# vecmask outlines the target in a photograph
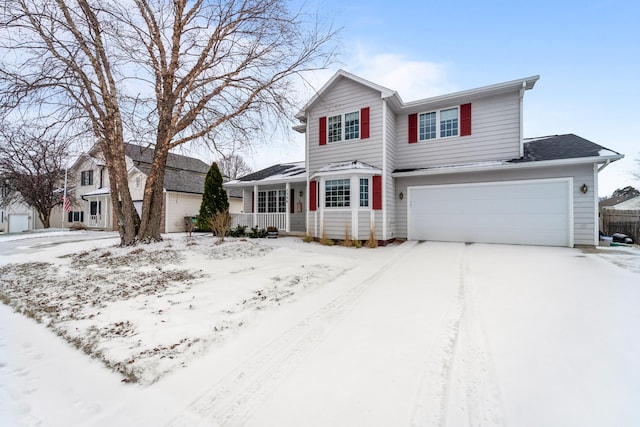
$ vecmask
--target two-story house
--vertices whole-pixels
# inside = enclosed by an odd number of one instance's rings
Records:
[[[318,92],[296,116],[302,123],[294,129],[305,134],[305,163],[277,165],[230,182],[225,186],[243,190],[245,213],[236,217],[236,222],[263,227],[273,224],[286,231],[302,231],[316,237],[367,239],[372,231],[381,242],[399,239],[565,246],[594,245],[598,242],[597,173],[611,162],[620,159],[622,155],[572,134],[527,139],[523,138],[523,99],[526,91],[532,89],[539,77],[531,77],[406,103],[396,92],[340,70]]]
[[[94,146],[91,150],[81,155],[70,169],[72,180],[67,184],[73,201],[70,212],[64,213],[63,227],[69,227],[76,223],[82,223],[86,228],[114,229],[114,222],[108,174],[103,156],[98,146]],[[185,218],[198,215],[204,189],[204,181],[210,166],[198,159],[171,153],[167,157],[164,181],[164,200],[161,227],[163,233],[185,231]],[[142,206],[143,194],[147,176],[151,168],[153,153],[152,149],[127,143],[125,149],[129,187],[134,204],[140,214]],[[61,208],[56,217],[60,218]]]

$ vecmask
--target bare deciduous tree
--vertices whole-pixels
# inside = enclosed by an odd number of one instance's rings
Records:
[[[252,168],[246,162],[242,157],[236,154],[229,155],[223,156],[217,161],[222,177],[228,180],[234,180],[238,178],[248,174],[252,172]]]
[[[5,191],[0,194],[0,203],[7,204],[15,202],[28,204],[35,209],[44,228],[49,228],[52,208],[62,204],[62,192],[59,191],[65,174],[65,166],[68,160],[68,140],[59,133],[50,128],[40,129],[36,128],[20,129],[5,125],[0,128],[0,175],[9,187],[9,191]]]
[[[183,144],[209,144],[219,152],[224,152],[225,141],[241,136],[248,141],[265,127],[266,122],[291,115],[293,79],[304,71],[325,67],[333,57],[334,30],[323,30],[317,19],[307,22],[308,15],[288,11],[285,0],[136,0],[120,2],[105,0],[4,0],[2,49],[15,53],[0,68],[0,93],[4,107],[14,108],[24,102],[47,107],[44,111],[87,121],[104,154],[109,174],[114,212],[118,213],[122,244],[160,239],[164,171],[169,151]],[[142,214],[139,220],[129,193],[123,143],[127,138],[154,147],[154,160],[145,185]]]

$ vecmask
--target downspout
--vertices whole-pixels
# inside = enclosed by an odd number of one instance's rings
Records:
[[[526,82],[522,82],[522,85],[520,89],[519,101],[520,117],[520,121],[519,125],[520,129],[520,139],[519,150],[520,158],[524,157],[524,145],[523,124],[524,118],[523,101],[524,95],[526,88]]]

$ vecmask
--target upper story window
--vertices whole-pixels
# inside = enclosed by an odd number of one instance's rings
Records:
[[[370,118],[371,116],[370,107],[364,107],[359,110],[338,115],[328,116],[323,116],[319,118],[319,124],[318,141],[319,145],[324,145],[335,142],[353,140],[367,140],[370,136]]]
[[[328,117],[328,142],[334,142],[341,141],[342,133],[342,115],[332,116]]]
[[[135,179],[135,188],[137,189],[141,188],[142,182],[142,177],[138,175]]]
[[[447,137],[456,136],[458,135],[459,124],[458,107],[446,109],[419,114],[419,139],[424,140]]]
[[[350,179],[335,179],[325,181],[325,207],[350,207]]]
[[[345,140],[357,139],[360,137],[359,132],[360,134],[360,129],[359,123],[360,121],[359,116],[359,112],[353,112],[345,114]]]
[[[82,186],[93,185],[93,170],[87,170],[81,172],[81,184]]]
[[[343,115],[329,116],[327,119],[327,135],[329,143],[345,140],[360,139],[360,111],[353,112],[347,113]]]

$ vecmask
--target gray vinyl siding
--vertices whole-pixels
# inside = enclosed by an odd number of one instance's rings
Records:
[[[324,230],[324,235],[329,238],[338,240],[342,240],[345,235],[345,230],[348,225],[350,232],[351,232],[352,215],[351,210],[345,210],[342,209],[338,210],[324,210],[324,222],[323,226]],[[319,237],[323,236],[322,230],[319,230]]]
[[[573,177],[574,245],[595,245],[596,228],[594,213],[595,206],[593,191],[595,191],[593,165],[591,164],[549,168],[535,168],[496,172],[486,172],[459,174],[449,174],[433,176],[402,178],[396,178],[396,192],[403,192],[405,196],[403,200],[396,199],[396,229],[399,237],[407,238],[407,187],[411,186],[503,181],[537,179]],[[585,195],[579,189],[584,184],[588,185],[589,190]],[[523,225],[523,232],[526,232],[526,225]]]
[[[459,137],[440,138],[408,144],[408,114],[397,115],[398,137],[396,141],[397,160],[396,167],[400,169],[409,168],[499,160],[508,160],[520,157],[520,101],[518,92],[474,100],[472,104],[472,135]],[[441,105],[442,109],[455,105]]]
[[[357,160],[379,168],[382,168],[382,102],[380,93],[376,91],[349,80],[341,79],[336,82],[332,89],[320,97],[309,112],[309,129],[307,141],[309,152],[309,162],[308,169],[311,174],[329,163]],[[343,141],[319,145],[319,118],[359,111],[366,107],[370,107],[370,137],[366,139]]]

